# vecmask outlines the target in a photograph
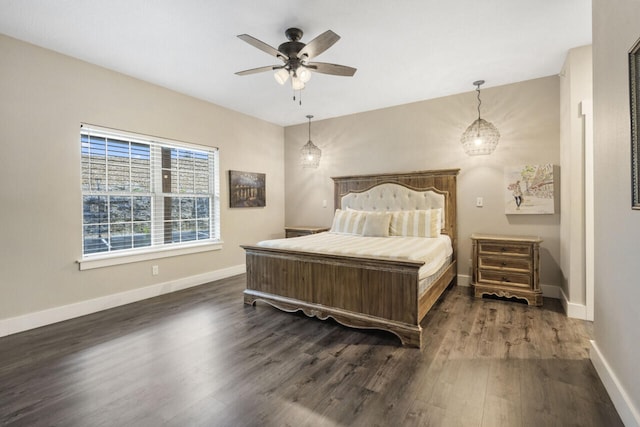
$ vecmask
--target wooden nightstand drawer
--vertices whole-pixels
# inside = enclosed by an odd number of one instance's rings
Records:
[[[499,254],[503,255],[524,256],[531,256],[531,245],[506,242],[498,243],[500,242],[479,242],[479,252],[482,254]]]
[[[286,230],[286,238],[290,238],[303,236],[311,234],[313,234],[307,231],[293,230]]]
[[[511,271],[522,271],[528,273],[531,269],[531,262],[529,258],[502,257],[492,256],[480,255],[478,261],[478,265],[480,269],[508,270]]]
[[[516,236],[504,236],[473,234],[471,238],[473,251],[473,273],[472,284],[475,296],[480,298],[484,295],[495,295],[501,297],[514,297],[524,299],[531,305],[542,305],[542,294],[539,284],[539,247],[542,240],[536,237]]]
[[[505,272],[486,270],[479,270],[478,278],[478,282],[482,283],[495,284],[506,286],[522,287],[527,289],[531,289],[531,276],[526,274],[521,274],[510,272]]]
[[[289,227],[285,227],[285,237],[288,238],[304,236],[318,233],[327,231],[331,228],[327,227],[308,226],[293,226]]]

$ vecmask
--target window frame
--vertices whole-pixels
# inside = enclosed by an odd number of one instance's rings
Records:
[[[206,146],[109,128],[85,123],[80,124],[80,166],[83,167],[82,142],[83,135],[91,132],[114,139],[148,145],[149,149],[150,193],[136,193],[129,188],[128,197],[142,196],[151,198],[151,220],[150,245],[136,248],[133,244],[131,248],[89,253],[85,253],[85,196],[98,193],[107,197],[125,195],[126,192],[108,189],[102,192],[98,189],[86,189],[84,185],[85,172],[81,170],[80,188],[81,194],[81,256],[77,262],[82,270],[207,251],[220,250],[223,242],[220,233],[220,193],[219,148]],[[185,192],[164,192],[162,184],[163,168],[161,152],[164,148],[207,153],[209,158],[208,175],[210,192],[206,193]],[[180,223],[185,219],[172,217],[168,221],[165,217],[164,200],[168,198],[178,199],[193,198],[196,204],[198,197],[209,197],[209,238],[189,240],[182,242],[165,242],[165,222]],[[197,216],[192,220],[197,223]],[[107,224],[112,225],[109,219]],[[196,237],[198,232],[196,227]]]

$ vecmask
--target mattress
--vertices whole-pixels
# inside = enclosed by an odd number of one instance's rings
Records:
[[[326,232],[293,238],[261,241],[256,245],[264,247],[325,254],[367,257],[380,257],[393,259],[425,262],[419,271],[419,277],[421,281],[431,276],[439,274],[442,267],[450,262],[453,251],[450,237],[443,234],[434,238],[397,236],[385,237],[367,237],[356,235]]]

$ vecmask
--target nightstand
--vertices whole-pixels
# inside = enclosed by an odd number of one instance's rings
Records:
[[[511,236],[476,234],[471,234],[472,246],[473,276],[472,281],[475,297],[481,298],[485,294],[503,297],[514,297],[526,300],[529,305],[541,306],[543,302],[542,294],[539,284],[539,248],[542,238],[527,236]]]
[[[331,228],[327,227],[307,226],[293,226],[289,227],[285,227],[286,238],[296,237],[319,233],[322,232],[327,231]]]

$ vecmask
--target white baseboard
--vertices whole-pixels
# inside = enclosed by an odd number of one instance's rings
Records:
[[[457,277],[457,285],[460,286],[469,287],[471,282],[471,276],[458,274]]]
[[[568,298],[562,289],[563,288],[558,287],[560,291],[561,295],[561,301],[567,317],[579,319],[584,320],[589,320],[587,314],[587,309],[585,304],[579,304],[570,302]]]
[[[0,319],[0,337],[9,335],[100,311],[165,294],[185,289],[229,277],[245,273],[246,269],[245,263],[236,266],[166,282],[92,299],[5,319]]]
[[[615,407],[623,422],[626,427],[640,427],[640,412],[634,405],[632,400],[625,390],[608,363],[600,351],[595,341],[591,340],[590,358]]]

